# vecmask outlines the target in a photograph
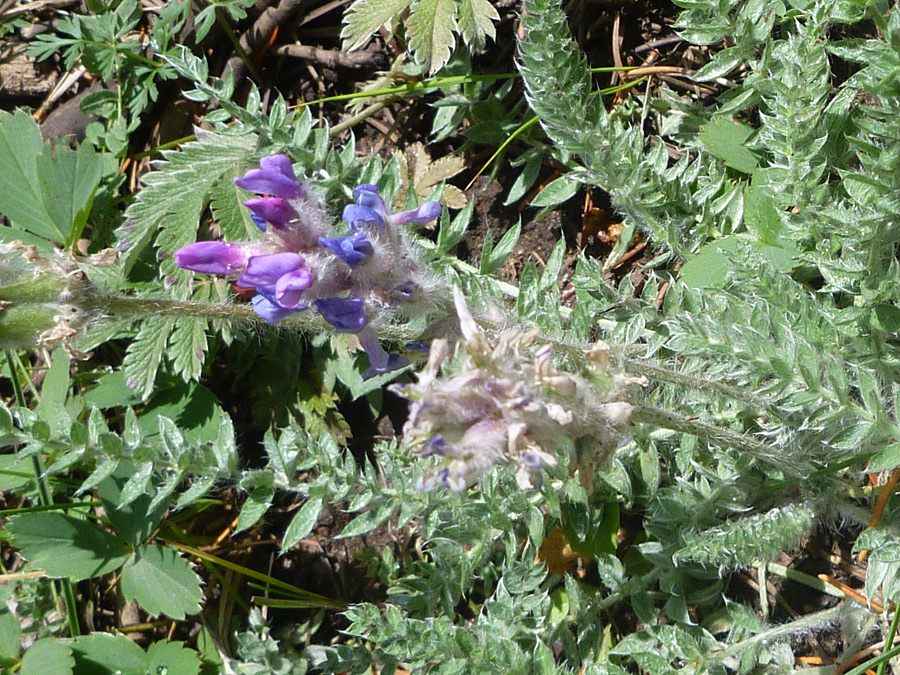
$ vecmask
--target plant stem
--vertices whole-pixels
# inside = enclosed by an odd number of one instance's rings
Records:
[[[814,614],[808,615],[790,623],[776,626],[761,632],[747,639],[732,645],[715,655],[716,660],[720,660],[739,654],[755,644],[764,643],[787,637],[797,633],[807,631],[839,618],[840,614],[843,609],[842,604]]]
[[[752,454],[758,457],[770,460],[776,460],[768,446],[750,437],[725,429],[716,427],[697,420],[689,419],[668,411],[656,408],[636,405],[631,417],[633,422],[650,424],[659,427],[693,435],[710,442],[727,445]]]
[[[232,44],[238,57],[244,62],[257,84],[262,82],[259,72],[255,65],[241,45],[240,42],[220,7],[216,6],[214,10],[216,19],[219,24]]]

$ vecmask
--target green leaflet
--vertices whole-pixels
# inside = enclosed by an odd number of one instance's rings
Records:
[[[140,547],[124,565],[121,575],[121,588],[126,601],[136,600],[150,615],[155,616],[162,614],[178,620],[182,619],[188,614],[193,614],[199,612],[202,595],[199,577],[194,573],[189,562],[174,548],[167,546],[152,545]]]
[[[446,64],[455,45],[454,29],[456,28],[456,6],[452,0],[419,0],[413,7],[407,25],[410,46],[414,53],[416,60],[426,66],[429,72],[433,74]]]
[[[458,28],[464,42],[474,51],[485,47],[486,38],[495,39],[496,31],[493,22],[499,20],[499,14],[492,4],[486,0],[459,0],[458,17]]]
[[[344,17],[344,26],[341,33],[344,48],[351,51],[364,45],[372,35],[376,32],[385,24],[392,21],[411,4],[412,0],[356,0],[347,11]]]

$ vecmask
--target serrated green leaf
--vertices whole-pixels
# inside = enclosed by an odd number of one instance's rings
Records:
[[[145,437],[159,437],[159,417],[165,417],[175,422],[181,434],[190,442],[214,442],[218,439],[220,421],[226,416],[214,394],[201,384],[178,381],[174,385],[164,389],[160,388],[149,401],[140,418],[140,426]]]
[[[43,200],[48,216],[62,239],[52,239],[64,244],[67,249],[73,247],[83,230],[87,220],[95,191],[104,173],[106,162],[89,144],[83,144],[73,151],[65,147],[57,147],[46,144],[37,159],[37,174]]]
[[[385,24],[392,21],[411,4],[412,0],[356,0],[349,8],[344,16],[344,25],[340,36],[342,40],[344,49],[351,51],[361,47]]]
[[[115,635],[107,633],[93,633],[89,635],[80,636],[69,642],[76,659],[75,675],[198,675],[200,667],[199,655],[192,650],[184,648],[183,643],[159,641],[151,645],[146,653],[125,635]]]
[[[23,656],[22,662],[21,675],[71,675],[75,664],[75,660],[71,649],[59,639],[51,638],[45,638],[36,641],[28,648]]]
[[[488,0],[460,0],[458,12],[458,29],[465,44],[475,51],[482,49],[485,45],[486,38],[496,39],[496,30],[493,22],[500,19],[498,12]]]
[[[315,525],[322,510],[323,502],[322,497],[315,497],[307,500],[294,516],[287,528],[283,537],[281,547],[283,552],[289,549],[302,539],[307,536]]]
[[[275,491],[274,487],[268,486],[255,487],[245,501],[241,509],[235,529],[236,533],[240,532],[249,528],[256,524],[263,516],[271,505]]]
[[[76,673],[93,673],[97,675],[111,675],[115,672],[125,675],[145,675],[147,663],[146,655],[140,647],[122,634],[115,635],[108,633],[94,633],[77,637],[69,643],[76,660]]]
[[[407,31],[410,46],[418,62],[427,66],[429,73],[433,74],[446,64],[455,45],[456,5],[453,0],[418,0],[413,7],[407,23]]]
[[[142,324],[138,334],[128,347],[123,363],[123,369],[126,379],[126,386],[140,395],[142,399],[146,399],[153,391],[156,375],[169,338],[176,321],[175,317],[149,317]]]
[[[688,286],[694,288],[723,288],[729,269],[728,259],[719,251],[711,248],[703,251],[686,262],[680,272],[682,281]]]
[[[22,514],[11,518],[6,527],[13,537],[14,544],[33,568],[45,570],[51,578],[68,578],[75,581],[96,577],[117,570],[126,560],[129,552],[126,542],[90,522],[59,513],[47,512]]]
[[[169,338],[169,347],[167,355],[172,364],[174,371],[185,381],[195,381],[199,380],[208,347],[206,332],[208,328],[208,321],[198,317],[180,317],[175,320],[174,326]]]
[[[119,230],[119,245],[123,252],[121,263],[126,270],[130,269],[138,259],[146,245],[158,230],[162,228],[156,240],[156,246],[162,254],[161,271],[163,275],[184,278],[184,273],[174,265],[173,253],[179,248],[195,241],[197,228],[214,184],[224,175],[233,175],[236,168],[246,164],[256,148],[256,136],[228,136],[205,132],[198,141],[184,145],[179,152],[164,152],[164,160],[156,163],[156,170],[144,175],[144,186],[126,212],[126,226]]]
[[[147,653],[147,673],[159,675],[198,675],[201,665],[199,655],[192,649],[186,648],[182,642],[175,642],[159,641],[149,646]]]
[[[556,206],[566,201],[574,196],[578,191],[581,186],[580,182],[574,180],[567,174],[565,174],[547,184],[544,188],[531,202],[531,206],[540,207],[551,207]]]
[[[133,555],[124,565],[121,572],[121,589],[126,602],[137,601],[140,606],[152,616],[163,614],[177,620],[182,620],[187,614],[194,614],[199,611],[202,598],[201,582],[189,562],[181,556],[177,550],[169,546],[153,545],[138,548]]]
[[[242,176],[241,165],[235,164],[232,170],[226,170],[219,180],[214,183],[210,190],[210,208],[220,230],[226,240],[232,241],[257,239],[260,235],[260,231],[250,217],[250,210],[243,206],[243,202],[246,198],[246,193],[234,184],[233,179]]]
[[[37,160],[41,153],[43,145],[38,125],[26,112],[20,110],[14,114],[0,113],[0,175],[4,176],[0,188],[0,211],[8,217],[13,225],[45,239],[62,243],[66,237],[54,225],[45,207],[38,177]]]

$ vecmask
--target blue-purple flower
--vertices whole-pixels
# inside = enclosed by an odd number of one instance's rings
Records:
[[[375,185],[363,184],[354,189],[355,205],[349,205],[345,207],[342,217],[350,226],[352,232],[359,232],[373,226],[384,228],[389,224],[395,226],[407,224],[423,225],[433,221],[439,217],[442,211],[442,207],[438,202],[432,201],[426,202],[415,209],[404,211],[393,215],[389,215],[385,204]]]
[[[247,264],[248,255],[243,245],[216,241],[202,241],[180,248],[175,254],[175,262],[178,267],[207,274],[228,275],[240,270]]]
[[[365,263],[372,255],[375,250],[364,234],[359,233],[347,236],[332,238],[319,237],[319,243],[323,246],[330,250],[352,268],[354,269]]]
[[[316,300],[315,305],[321,316],[340,333],[359,333],[368,323],[368,318],[365,309],[365,303],[360,298],[340,298],[334,297]]]
[[[297,179],[290,158],[282,153],[261,158],[259,168],[250,169],[233,183],[240,188],[256,195],[243,202],[261,233],[259,240],[243,242],[204,241],[186,246],[175,252],[175,262],[181,268],[202,273],[233,276],[238,286],[258,292],[251,302],[255,313],[273,325],[295,312],[314,308],[337,332],[356,334],[371,362],[366,377],[400,368],[408,363],[402,356],[384,351],[370,322],[376,313],[413,315],[416,306],[427,312],[426,297],[434,282],[421,266],[418,248],[398,227],[407,224],[423,224],[440,217],[442,205],[429,201],[417,208],[391,215],[376,186],[365,184],[354,189],[355,203],[344,208],[344,220],[350,225],[350,235],[336,230],[320,198]]]
[[[263,195],[271,195],[287,199],[305,199],[306,191],[296,178],[290,158],[281,153],[261,158],[260,163],[260,169],[252,169],[246,172],[243,177],[234,179],[235,185],[247,191]]]

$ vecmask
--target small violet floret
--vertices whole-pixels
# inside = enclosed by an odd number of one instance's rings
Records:
[[[334,298],[316,299],[315,304],[321,316],[340,333],[358,333],[368,324],[368,318],[365,311],[364,301],[358,298]]]
[[[264,223],[267,222],[278,228],[284,228],[291,221],[297,217],[297,213],[286,199],[279,197],[261,197],[247,200],[244,202],[244,206],[251,210],[252,214],[261,219]],[[261,227],[264,232],[266,227]]]
[[[228,275],[243,268],[247,260],[247,255],[243,247],[237,244],[215,241],[202,241],[180,248],[175,254],[175,263],[180,268],[207,274]]]
[[[342,237],[330,238],[319,237],[318,241],[323,246],[330,250],[353,269],[358,267],[363,264],[373,255],[374,251],[373,247],[364,234],[360,233]]]
[[[290,199],[294,198],[303,199],[306,195],[305,189],[296,178],[290,159],[281,153],[260,159],[260,169],[251,169],[242,177],[234,180],[235,185],[247,191],[263,195],[268,194],[283,198]]]
[[[284,251],[272,254],[250,257],[244,272],[237,282],[239,286],[256,289],[272,303],[283,309],[296,309],[300,303],[300,295],[313,284],[313,275],[305,266],[305,259],[298,254]]]

